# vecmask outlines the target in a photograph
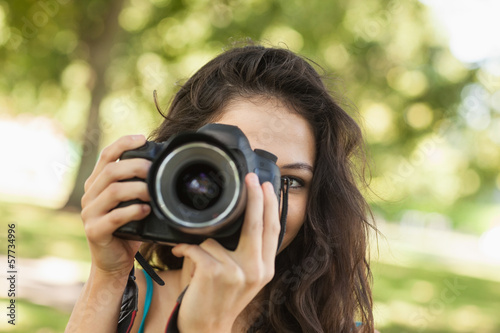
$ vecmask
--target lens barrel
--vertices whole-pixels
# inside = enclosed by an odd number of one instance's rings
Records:
[[[160,210],[176,227],[185,232],[196,234],[208,234],[223,227],[234,217],[242,213],[244,209],[245,195],[243,177],[238,168],[238,164],[243,163],[230,153],[211,143],[205,142],[191,142],[177,147],[167,155],[161,163],[155,177],[155,194]]]

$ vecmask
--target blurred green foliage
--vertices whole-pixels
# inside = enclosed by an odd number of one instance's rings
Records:
[[[55,333],[64,332],[67,323],[69,319],[69,312],[63,311],[50,307],[31,303],[25,300],[17,300],[16,303],[17,311],[18,315],[22,313],[22,317],[18,317],[15,327],[4,323],[3,321],[0,325],[0,331],[4,332],[41,333]],[[0,301],[2,307],[8,304]]]
[[[379,330],[384,333],[419,332],[499,332],[500,324],[497,314],[500,309],[500,304],[494,301],[500,297],[500,283],[450,273],[445,270],[435,269],[429,270],[423,265],[419,267],[404,267],[375,263],[372,267],[375,279],[374,290],[375,309],[374,311]]]
[[[158,89],[161,105],[165,106],[181,81],[233,41],[248,37],[265,43],[287,47],[316,61],[332,74],[331,87],[340,103],[359,116],[367,137],[372,162],[372,187],[376,195],[371,196],[374,209],[382,216],[391,220],[400,220],[406,208],[437,212],[450,217],[448,225],[469,232],[482,232],[492,221],[479,221],[480,228],[469,226],[473,221],[452,215],[456,208],[466,204],[474,211],[476,201],[479,207],[494,205],[499,199],[500,140],[497,131],[500,121],[496,110],[489,105],[486,113],[491,121],[482,127],[474,123],[476,108],[497,91],[499,79],[481,69],[468,69],[450,53],[446,39],[433,25],[427,8],[415,0],[405,2],[384,0],[370,1],[275,1],[146,0],[114,1],[94,0],[82,3],[63,0],[21,0],[13,2],[0,1],[0,65],[2,69],[0,80],[0,109],[9,115],[27,114],[48,116],[57,121],[68,138],[78,144],[82,139],[96,74],[90,64],[92,50],[103,46],[93,44],[106,25],[104,13],[114,6],[122,6],[119,17],[119,31],[111,48],[110,60],[105,73],[105,93],[100,112],[104,146],[121,135],[151,131],[161,119],[153,106],[152,91]]]
[[[89,262],[90,258],[82,222],[78,213],[74,212],[65,212],[22,204],[8,204],[0,202],[0,215],[3,221],[8,221],[8,223],[15,223],[18,236],[21,242],[18,247],[17,256],[24,258],[41,258],[47,256],[51,256],[71,260],[85,261]]]
[[[124,134],[151,132],[161,119],[154,106],[151,91],[158,90],[160,104],[165,107],[181,82],[230,43],[249,37],[265,44],[285,46],[318,62],[332,78],[328,82],[338,101],[360,120],[367,138],[372,166],[372,193],[367,193],[378,217],[431,228],[449,228],[479,234],[489,228],[500,214],[500,175],[500,103],[493,103],[493,96],[499,96],[500,78],[478,66],[465,66],[451,54],[446,39],[431,21],[429,11],[419,1],[377,0],[309,0],[127,0],[92,0],[83,2],[64,0],[0,0],[0,118],[47,117],[56,123],[60,132],[71,141],[72,153],[64,171],[74,177],[85,134],[87,115],[98,76],[91,64],[101,60],[91,58],[95,50],[104,47],[96,42],[106,26],[105,12],[113,6],[121,6],[118,31],[110,48],[104,79],[105,90],[100,112],[102,147]],[[383,332],[500,332],[499,307],[489,301],[499,297],[500,283],[459,276],[468,289],[438,313],[431,308],[446,287],[444,283],[458,277],[445,270],[432,270],[375,264],[374,268],[377,327]],[[79,217],[73,213],[58,212],[22,205],[0,204],[0,215],[7,220],[18,221],[23,241],[20,256],[35,258],[49,255],[81,260],[90,260]],[[20,311],[29,321],[19,326],[20,331],[37,332],[62,331],[69,314],[21,301]],[[419,313],[427,317],[413,321]],[[68,178],[66,186],[73,186]]]

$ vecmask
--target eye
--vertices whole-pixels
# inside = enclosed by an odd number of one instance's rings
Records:
[[[292,189],[296,189],[300,188],[304,186],[304,182],[302,179],[295,177],[289,176],[285,176],[288,177],[290,181],[289,184],[289,188]]]

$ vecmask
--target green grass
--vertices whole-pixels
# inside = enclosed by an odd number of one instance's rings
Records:
[[[16,302],[16,325],[9,325],[5,319],[0,322],[0,332],[33,333],[55,333],[64,332],[66,324],[69,319],[70,313],[65,312],[45,306],[37,305],[24,300],[17,299]],[[7,300],[0,300],[0,305],[3,310],[7,305]]]
[[[451,273],[445,266],[427,265],[422,261],[419,267],[398,266],[382,263],[372,263],[374,278],[374,313],[377,329],[382,333],[407,333],[428,332],[432,333],[479,332],[487,333],[500,332],[500,283]],[[67,259],[89,261],[90,259],[82,225],[79,214],[52,210],[28,205],[0,203],[0,215],[4,224],[16,222],[18,256],[30,258],[39,258],[47,256],[55,256]],[[18,300],[18,323],[14,328],[3,320],[0,324],[0,332],[37,332],[42,333],[63,332],[70,314],[50,307],[33,304],[26,300]],[[0,298],[0,306],[5,309],[8,300]],[[1,238],[6,237],[3,228]]]
[[[376,263],[372,265],[374,273],[374,286],[375,316],[378,329],[383,333],[402,332],[438,332],[442,333],[455,332],[500,332],[500,319],[498,315],[500,311],[500,282],[484,280],[451,273],[444,270],[429,270],[424,267],[403,267]]]
[[[430,213],[439,213],[449,218],[454,230],[477,235],[480,235],[491,227],[491,223],[496,220],[500,213],[500,206],[494,203],[485,203],[468,200],[462,200],[456,204],[451,206],[444,206],[430,197],[420,201],[407,199],[399,202],[379,202],[371,204],[374,211],[389,221],[399,221],[402,217],[404,212],[411,210],[417,211],[423,214]]]
[[[33,258],[40,258],[46,256],[54,256],[66,259],[89,261],[90,258],[82,223],[79,214],[55,210],[34,206],[0,202],[0,216],[4,225],[12,223],[16,224],[17,255],[20,257]],[[3,232],[6,232],[6,228],[0,232],[4,240]]]

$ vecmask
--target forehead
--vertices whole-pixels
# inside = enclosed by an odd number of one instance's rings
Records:
[[[275,154],[278,158],[278,165],[303,162],[314,166],[315,154],[315,141],[313,131],[310,125],[305,119],[276,99],[239,99],[231,102],[222,110],[221,114],[214,122],[237,126],[242,130],[249,140],[253,149],[263,149]]]

